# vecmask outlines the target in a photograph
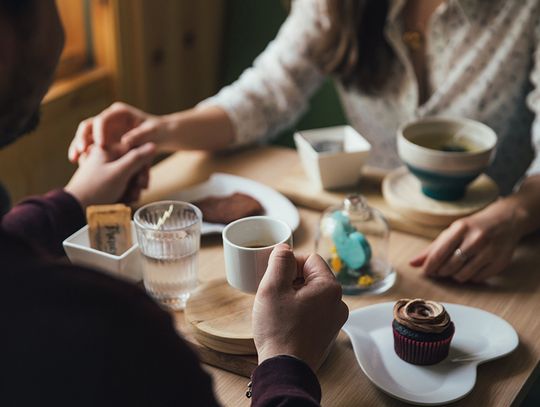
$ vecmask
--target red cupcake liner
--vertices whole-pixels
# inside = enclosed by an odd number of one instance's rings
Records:
[[[438,363],[445,359],[448,355],[451,341],[453,336],[453,332],[449,337],[438,341],[419,341],[408,338],[400,333],[393,327],[394,344],[394,348],[397,355],[406,362],[418,365],[430,365]]]

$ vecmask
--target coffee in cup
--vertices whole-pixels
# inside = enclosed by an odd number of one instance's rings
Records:
[[[278,219],[266,216],[255,216],[238,220],[229,224],[222,232],[223,239],[226,274],[227,280],[230,285],[246,293],[255,293],[268,265],[268,259],[274,247],[281,243],[285,243],[292,247],[292,231],[286,223]]]

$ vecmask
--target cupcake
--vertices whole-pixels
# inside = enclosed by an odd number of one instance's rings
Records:
[[[401,299],[395,303],[393,310],[394,317],[393,324],[394,348],[398,356],[406,362],[418,365],[430,365],[438,363],[448,356],[451,341],[455,331],[454,325],[444,307],[437,302],[418,299]]]

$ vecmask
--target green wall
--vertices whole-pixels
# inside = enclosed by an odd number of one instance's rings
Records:
[[[224,39],[223,60],[223,67],[221,84],[226,85],[236,80],[243,70],[250,66],[255,58],[275,36],[280,26],[288,14],[283,1],[275,0],[227,0],[227,10]],[[342,124],[346,122],[338,97],[332,82],[328,80],[314,96],[311,100],[309,110],[294,127],[285,131],[275,140],[275,144],[293,146],[292,135],[296,129],[307,129]]]

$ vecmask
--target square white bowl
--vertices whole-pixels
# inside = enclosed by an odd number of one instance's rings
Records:
[[[139,248],[137,242],[135,227],[133,222],[131,222],[131,228],[133,245],[121,255],[114,255],[91,248],[88,232],[88,224],[63,241],[63,246],[66,253],[71,262],[75,264],[102,270],[116,277],[133,282],[138,282],[142,280],[141,257]]]
[[[371,149],[371,144],[349,125],[301,131],[294,134],[295,144],[304,168],[309,179],[321,189],[330,189],[354,185],[358,182],[361,175],[363,165],[368,156]],[[344,151],[332,152],[317,152],[312,145],[322,141],[335,141],[342,142]]]

